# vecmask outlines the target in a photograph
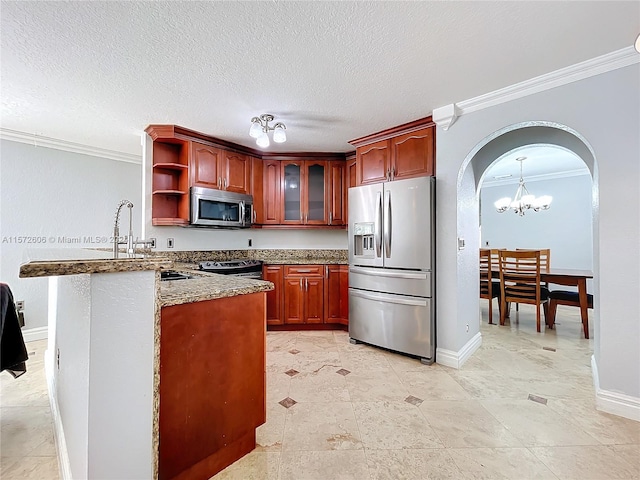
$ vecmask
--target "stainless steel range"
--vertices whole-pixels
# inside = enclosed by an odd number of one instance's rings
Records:
[[[199,269],[206,272],[238,276],[254,279],[262,279],[262,261],[245,259],[235,259],[237,260],[219,261],[207,261],[199,263]]]

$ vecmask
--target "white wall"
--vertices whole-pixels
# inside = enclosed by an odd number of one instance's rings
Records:
[[[585,175],[530,181],[525,178],[526,187],[536,196],[547,195],[554,196],[550,210],[535,212],[531,210],[527,211],[524,216],[519,216],[512,211],[500,213],[494,208],[494,202],[500,198],[507,197],[513,198],[518,183],[483,185],[480,192],[481,220],[481,246],[493,248],[551,248],[551,266],[558,268],[593,269],[592,181],[589,173]],[[563,234],[570,231],[570,235]]]
[[[24,260],[27,248],[111,247],[100,240],[96,243],[85,242],[85,237],[110,237],[113,233],[114,216],[119,201],[125,198],[134,203],[134,235],[140,234],[142,212],[140,186],[141,182],[141,165],[4,140],[0,141],[0,281],[10,284],[16,300],[25,300],[25,329],[47,326],[47,278],[18,279],[19,267]],[[33,237],[37,239],[44,239],[46,243],[17,243],[13,237]],[[121,235],[128,232],[128,212],[124,211],[121,220]],[[69,238],[75,243],[65,243],[61,237]]]
[[[634,399],[629,404],[640,403],[640,323],[637,318],[640,307],[640,253],[638,249],[640,242],[640,189],[640,135],[640,64],[632,65],[463,115],[448,130],[438,129],[436,172],[438,180],[437,198],[438,232],[437,240],[438,332],[439,347],[459,352],[478,330],[477,250],[480,245],[478,226],[478,204],[472,182],[478,180],[464,162],[481,145],[507,126],[534,121],[548,121],[567,126],[580,134],[592,148],[596,159],[594,179],[594,216],[595,333],[594,352],[601,389]],[[466,237],[467,249],[457,251],[456,237]],[[476,325],[467,334],[464,328],[465,324],[473,321]]]

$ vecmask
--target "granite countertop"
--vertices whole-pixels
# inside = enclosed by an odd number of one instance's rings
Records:
[[[20,266],[19,277],[23,278],[96,273],[107,273],[132,271],[153,270],[164,268],[170,268],[173,263],[170,259],[160,256],[140,257],[127,258],[123,253],[122,258],[114,259],[112,251],[106,251],[83,249],[32,249],[27,251],[25,262]]]
[[[184,272],[195,277],[190,279],[164,281],[160,281],[159,305],[163,307],[234,296],[268,291],[274,289],[273,283],[266,281],[249,279],[242,277],[202,272],[194,273],[198,265],[178,263],[172,269]]]

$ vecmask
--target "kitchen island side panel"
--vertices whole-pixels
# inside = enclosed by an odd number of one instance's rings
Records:
[[[255,429],[266,421],[265,389],[266,385],[266,294],[262,292],[165,307],[161,310],[160,352],[159,461],[159,479],[209,478],[255,448]]]

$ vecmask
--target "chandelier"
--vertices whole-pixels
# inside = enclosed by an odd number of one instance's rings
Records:
[[[536,211],[549,209],[552,200],[552,196],[546,195],[537,198],[528,192],[523,179],[522,170],[522,163],[528,157],[519,157],[515,159],[520,163],[520,174],[519,185],[513,200],[508,197],[501,198],[494,203],[496,210],[501,213],[511,209],[520,216],[524,216],[525,210],[532,209]]]
[[[249,133],[251,137],[256,138],[256,143],[259,147],[264,148],[268,147],[270,143],[268,135],[268,131],[273,131],[273,141],[276,143],[284,143],[286,140],[286,126],[280,122],[276,123],[273,127],[268,124],[274,120],[274,116],[270,114],[263,114],[258,117],[253,117],[251,120],[251,125]]]

